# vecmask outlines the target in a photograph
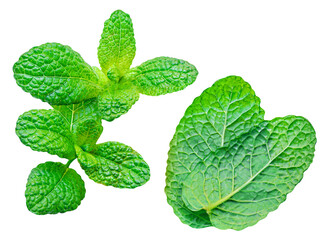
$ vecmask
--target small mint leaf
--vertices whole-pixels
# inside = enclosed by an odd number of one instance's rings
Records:
[[[96,182],[107,186],[111,186],[119,188],[136,188],[146,183],[150,177],[150,172],[149,167],[140,154],[135,151],[130,147],[118,142],[108,142],[97,145],[96,148],[91,152],[85,152],[77,147],[76,148],[79,163],[89,177],[91,179]]]
[[[100,43],[98,49],[98,56],[99,62],[103,72],[107,73],[108,69],[112,67],[117,68],[119,75],[122,76],[127,72],[134,58],[136,50],[135,43],[132,21],[129,15],[120,10],[117,10],[111,14],[110,18],[104,23],[104,27],[103,32],[101,36]]]
[[[84,198],[86,190],[83,181],[76,171],[67,167],[63,164],[58,162],[47,162],[38,165],[36,168],[32,169],[27,181],[25,195],[27,208],[32,212],[39,215],[63,213],[69,211],[75,210]]]
[[[132,82],[137,88],[140,93],[147,95],[156,96],[174,92],[182,90],[195,81],[198,74],[197,69],[191,64],[186,61],[179,59],[167,57],[158,57],[147,61],[143,63],[139,66],[132,69],[127,74],[127,78],[130,78]]]
[[[17,121],[16,128],[16,134],[20,139],[22,143],[29,147],[33,150],[38,151],[47,152],[51,154],[57,155],[62,158],[73,159],[76,157],[75,153],[73,137],[69,130],[69,126],[60,113],[53,110],[31,110],[21,115]]]

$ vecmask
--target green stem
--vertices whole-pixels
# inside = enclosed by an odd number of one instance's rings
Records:
[[[68,168],[70,165],[76,158],[69,160],[68,161],[65,166]]]

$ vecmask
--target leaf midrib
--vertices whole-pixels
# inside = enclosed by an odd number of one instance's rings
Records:
[[[242,185],[226,196],[224,198],[220,199],[216,202],[205,207],[202,208],[208,212],[209,212],[214,208],[220,205],[230,199],[230,198],[241,190],[249,184],[261,173],[281,154],[290,146],[290,142],[287,146],[272,159],[270,159],[270,153],[267,144],[266,145],[267,153],[270,160],[269,160],[267,164],[262,167],[258,172]]]
[[[59,184],[62,181],[69,169],[68,166],[65,171],[61,177],[52,189],[42,198],[37,202],[35,203],[33,207],[31,207],[31,211],[32,210],[42,201],[50,195]]]
[[[46,76],[48,75],[37,76],[29,74],[23,73],[15,73],[15,75],[21,75],[28,76],[33,78],[40,77],[51,78],[68,79],[72,79],[76,80],[75,79],[87,82],[88,83],[91,85],[92,85],[98,89],[100,89],[101,91],[102,87],[101,86],[94,82],[89,79],[81,77],[64,76]],[[96,77],[97,79],[99,78],[97,77]]]

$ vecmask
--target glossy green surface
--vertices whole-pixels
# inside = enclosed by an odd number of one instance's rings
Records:
[[[78,104],[68,105],[53,105],[53,108],[59,112],[65,121],[69,126],[70,131],[73,135],[73,139],[76,145],[80,146],[84,149],[92,149],[95,145],[101,134],[103,130],[101,121],[101,117],[98,110],[98,104],[97,99],[93,98],[85,101]]]
[[[96,97],[102,91],[102,87],[98,77],[90,65],[84,62],[84,61],[80,55],[69,47],[58,43],[47,43],[31,49],[27,52],[23,54],[15,64],[13,68],[15,78],[17,83],[24,91],[28,92],[33,96],[51,104],[66,104],[77,103],[89,98]]]
[[[131,72],[130,72],[133,84],[137,87],[138,91],[143,94],[153,96],[161,95],[178,91],[183,89],[194,82],[198,74],[197,69],[191,64],[183,60],[174,58],[166,57],[158,57],[147,61],[135,68],[131,69]]]
[[[45,110],[31,110],[21,115],[17,121],[16,128],[16,135],[20,138],[21,142],[27,146],[31,147],[32,150],[37,151],[47,152],[51,154],[57,155],[62,158],[73,159],[76,157],[74,147],[73,135],[69,129],[69,123],[65,121],[59,112],[52,110]]]
[[[130,147],[118,142],[107,142],[97,145],[96,148],[91,152],[85,152],[81,149],[77,149],[78,160],[81,166],[85,171],[89,178],[98,183],[108,186],[112,186],[120,188],[135,188],[144,184],[150,179],[150,172],[149,167],[140,154],[135,151]]]
[[[98,49],[98,57],[100,65],[102,69],[106,74],[109,68],[117,68],[119,76],[123,76],[127,71],[130,67],[135,55],[136,50],[134,34],[132,21],[129,15],[120,10],[117,10],[111,14],[110,18],[104,23],[104,27],[103,32],[101,36],[100,43]]]
[[[113,83],[110,87],[103,92],[98,98],[99,102],[99,111],[103,119],[108,121],[112,121],[124,114],[127,113],[132,106],[134,104],[138,101],[139,97],[139,93],[134,85],[130,83],[121,84]]]

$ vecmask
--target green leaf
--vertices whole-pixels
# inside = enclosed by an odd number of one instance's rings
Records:
[[[102,118],[108,121],[112,121],[117,118],[126,113],[127,113],[132,106],[139,98],[139,94],[136,89],[132,84],[128,83],[121,83],[119,84],[113,84],[105,91],[98,97],[99,110]]]
[[[32,150],[38,151],[47,152],[51,154],[57,155],[62,158],[66,158],[71,160],[76,157],[75,153],[73,137],[69,130],[69,126],[60,113],[53,110],[31,110],[21,115],[18,120],[16,126],[16,135],[20,138],[21,142],[27,146],[31,147]]]
[[[265,121],[253,128],[246,134],[230,143],[229,147],[221,148],[212,153],[196,166],[183,182],[182,197],[187,207],[193,211],[207,210],[213,226],[222,229],[230,228],[240,230],[255,224],[260,220],[266,217],[268,213],[276,209],[286,199],[286,195],[291,192],[301,179],[312,161],[314,154],[316,139],[314,129],[305,118],[293,116],[288,116],[283,118],[277,118],[270,121]]]
[[[85,171],[89,178],[98,183],[119,188],[135,188],[142,185],[148,181],[150,177],[150,172],[149,167],[139,154],[130,147],[118,142],[108,142],[97,145],[95,150],[89,153],[82,150],[76,147],[79,162],[81,166]]]
[[[179,218],[182,222],[194,228],[202,228],[206,227],[211,226],[211,223],[208,215],[205,210],[196,211],[192,211],[187,208],[184,203],[182,199],[182,190],[181,181],[177,179],[178,173],[178,169],[183,170],[183,166],[178,162],[171,161],[167,166],[166,175],[167,175],[166,182],[165,192],[167,196],[167,200],[169,204],[173,207],[174,212]],[[176,136],[174,136],[171,142],[171,146],[169,154],[170,158],[168,159],[172,159],[177,152],[175,148],[177,147],[176,140]]]
[[[98,110],[98,102],[96,98],[94,98],[82,102],[78,104],[66,105],[53,105],[54,109],[56,109],[62,116],[65,120],[69,126],[69,128],[73,135],[73,139],[75,143],[83,148],[89,150],[93,148],[96,143],[102,133],[103,129],[101,121],[101,117]]]
[[[120,10],[117,10],[111,14],[110,18],[104,23],[104,27],[103,32],[101,36],[100,43],[98,49],[98,57],[100,65],[105,74],[111,68],[117,68],[118,71],[121,77],[126,73],[130,66],[133,60],[136,51],[134,35],[132,21],[129,15]]]
[[[195,81],[198,74],[197,69],[191,64],[186,61],[174,58],[166,57],[158,57],[147,61],[143,63],[139,66],[130,70],[126,77],[131,79],[132,83],[136,85],[140,93],[153,96],[157,96],[182,90]]]
[[[81,102],[83,100],[95,97],[102,91],[101,81],[91,66],[88,65],[77,52],[73,51],[69,46],[65,46],[58,43],[48,43],[35,47],[24,53],[14,65],[13,69],[15,78],[17,83],[24,91],[28,92],[33,96],[51,104],[68,104]]]
[[[63,213],[69,211],[75,210],[84,198],[86,190],[83,181],[76,171],[67,167],[63,164],[58,162],[45,162],[47,163],[40,164],[32,170],[28,178],[25,194],[27,208],[32,212],[39,215]]]
[[[302,178],[304,172],[309,166],[313,159],[316,141],[315,132],[310,123],[304,117],[289,116],[268,121],[263,120],[264,112],[260,107],[260,100],[248,84],[239,77],[231,76],[218,81],[196,98],[181,120],[171,141],[167,168],[166,191],[168,201],[181,221],[193,227],[198,228],[212,226],[222,229],[230,229],[240,230],[255,224],[260,220],[266,217],[268,213],[276,209],[286,199],[286,195],[291,192]]]
[[[168,202],[173,208],[176,214],[182,222],[196,228],[200,228],[212,225],[204,209],[196,212],[189,209],[182,200],[182,185],[184,180],[200,161],[201,162],[213,151],[228,144],[233,139],[249,131],[253,125],[263,121],[264,112],[260,107],[260,100],[255,94],[248,83],[244,82],[241,77],[231,76],[224,79],[219,80],[211,87],[207,89],[198,97],[194,101],[187,109],[176,130],[175,135],[171,141],[166,175],[167,177],[165,190]]]

